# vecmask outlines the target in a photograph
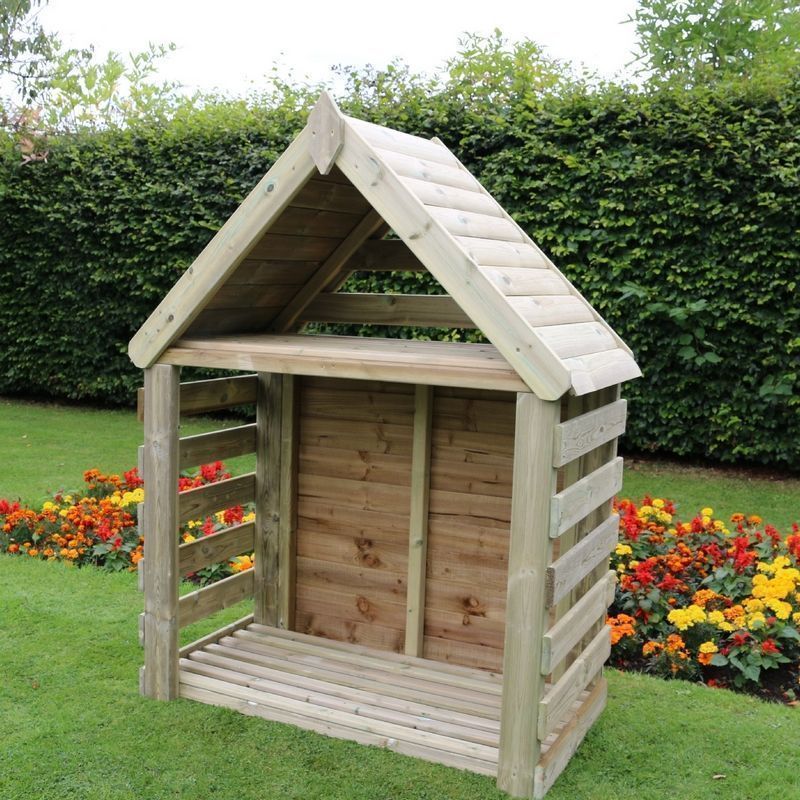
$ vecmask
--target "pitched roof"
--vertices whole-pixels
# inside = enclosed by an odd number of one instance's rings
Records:
[[[640,376],[630,349],[445,145],[344,116],[329,97],[323,94],[303,130],[188,269],[129,343],[130,358],[140,367],[150,366],[184,333],[238,333],[268,330],[279,334],[294,330],[310,307],[320,310],[348,273],[367,261],[370,248],[389,248],[390,242],[374,242],[390,228],[402,242],[391,243],[400,261],[417,260],[428,269],[452,298],[426,302],[443,310],[447,301],[453,323],[466,314],[538,396],[552,401],[570,390],[579,395]]]

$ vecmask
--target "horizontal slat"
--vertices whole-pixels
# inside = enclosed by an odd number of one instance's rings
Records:
[[[327,258],[340,243],[340,237],[305,236],[290,236],[279,234],[273,234],[268,232],[254,245],[247,255],[249,259],[312,261],[321,261]]]
[[[400,177],[411,178],[439,185],[449,186],[468,191],[481,192],[481,187],[472,175],[456,166],[451,166],[374,147],[374,151],[388,167]]]
[[[534,798],[541,799],[552,786],[567,764],[589,730],[605,708],[607,695],[607,684],[605,679],[601,678],[597,685],[592,691],[573,718],[560,733],[541,758],[534,775]]]
[[[552,607],[568,594],[572,589],[596,567],[607,560],[618,539],[619,516],[615,514],[599,525],[575,545],[562,554],[546,571],[545,581],[547,606]]]
[[[571,650],[591,629],[594,624],[605,615],[607,609],[614,597],[615,575],[614,571],[609,571],[582,597],[578,600],[566,614],[551,627],[543,637],[541,673],[547,676],[564,659]]]
[[[427,269],[411,251],[404,242],[398,239],[390,240],[379,239],[366,241],[345,264],[345,269],[349,271],[401,271],[422,272]]]
[[[513,308],[533,327],[557,325],[568,323],[587,322],[594,319],[592,311],[579,297],[571,295],[561,296],[546,295],[533,297],[508,297],[509,305]]]
[[[182,383],[180,387],[180,413],[184,415],[201,414],[234,406],[256,403],[257,383],[255,374],[238,376]],[[137,419],[141,422],[144,417],[144,388],[139,388],[137,394]]]
[[[515,242],[496,241],[492,239],[455,236],[456,240],[462,248],[477,264],[482,266],[515,267],[526,267],[531,268],[546,267],[546,261],[540,251],[531,245],[523,242]]]
[[[554,456],[553,465],[558,468],[625,433],[627,401],[622,399],[557,425],[554,432]]]
[[[444,295],[409,295],[350,293],[324,293],[318,295],[302,313],[300,320],[307,321],[374,324],[381,325],[408,325],[426,327],[475,328],[474,324],[464,313],[451,297]]]
[[[256,424],[241,426],[179,438],[179,468],[183,470],[191,466],[197,466],[211,461],[228,459],[255,452],[256,442]]]
[[[182,544],[179,548],[179,570],[182,575],[190,574],[213,564],[228,560],[239,555],[252,552],[254,548],[254,524],[250,522],[234,526],[209,536],[202,536],[194,541]]]
[[[343,184],[319,176],[308,181],[293,199],[291,203],[292,207],[331,210],[364,215],[369,209],[369,203],[358,190],[349,183]]]
[[[160,362],[180,365],[246,369],[293,374],[386,381],[401,383],[426,383],[437,386],[450,386],[520,392],[531,390],[492,345],[362,338],[358,337],[293,335],[289,336],[263,335],[238,335],[234,336],[182,339],[162,354]]]
[[[580,323],[557,325],[536,329],[535,333],[555,354],[564,359],[616,349],[617,343],[609,329],[599,322]]]
[[[213,643],[223,636],[227,636],[239,629],[248,626],[253,620],[253,614],[251,613],[221,628],[182,647],[179,651],[179,658],[186,658],[191,653]]]
[[[507,296],[523,296],[570,295],[570,286],[562,277],[548,269],[546,263],[543,262],[534,267],[480,267],[480,271],[484,275]]]
[[[427,206],[429,213],[453,235],[494,240],[502,242],[525,242],[525,236],[519,228],[504,217],[493,216],[484,214],[434,206]]]
[[[431,140],[418,137],[361,120],[349,118],[348,123],[353,126],[364,139],[377,148],[458,168],[458,161],[447,148]]]
[[[294,206],[290,204],[272,224],[269,229],[271,233],[299,236],[307,235],[329,237],[345,236],[359,221],[361,216],[356,213],[344,213],[337,211],[325,211]]]
[[[610,654],[611,648],[610,631],[605,624],[576,660],[563,675],[549,690],[539,704],[538,727],[538,738],[543,741],[558,728],[568,715],[572,706],[592,679],[596,677]]]
[[[239,573],[180,597],[178,609],[179,626],[182,628],[221,610],[229,607],[243,600],[253,596],[253,569]]]
[[[264,308],[280,308],[291,300],[299,289],[299,285],[269,284],[231,284],[224,284],[204,308],[204,312],[234,309],[238,310]]]
[[[551,498],[551,508],[550,537],[555,538],[585,517],[603,503],[611,498],[621,489],[623,472],[623,458],[617,457],[565,489]]]
[[[489,215],[498,218],[503,218],[503,213],[498,203],[487,194],[469,191],[413,178],[401,178],[402,181],[420,200],[425,205]]]
[[[183,492],[179,493],[179,522],[183,523],[192,520],[203,519],[206,515],[232,506],[241,505],[254,501],[255,493],[255,473],[248,473],[241,476],[209,484]]]
[[[572,379],[572,387],[575,394],[579,396],[630,380],[640,377],[642,373],[632,356],[626,352],[618,349],[567,359],[563,362],[565,367],[570,371]]]

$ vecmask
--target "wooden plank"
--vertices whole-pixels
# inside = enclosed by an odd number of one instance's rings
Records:
[[[494,240],[502,242],[523,242],[525,239],[519,227],[500,216],[432,206],[428,208],[431,216],[442,224],[445,229],[455,236]]]
[[[421,656],[423,652],[423,636],[425,624],[425,600],[430,479],[431,439],[433,404],[433,388],[419,384],[416,388],[413,430],[413,444],[411,470],[411,499],[409,521],[409,538],[405,641],[405,651],[407,655]]]
[[[254,620],[259,623],[274,625],[278,622],[279,527],[280,523],[281,456],[282,386],[283,376],[272,373],[258,373],[259,389],[256,411],[257,427],[257,449],[255,483],[256,526],[255,539]]]
[[[573,296],[551,296],[519,297],[508,297],[508,303],[524,319],[533,327],[589,322],[593,320],[593,313],[580,298]]]
[[[191,654],[215,642],[222,637],[230,635],[237,630],[245,627],[251,623],[253,619],[253,615],[249,614],[217,630],[186,645],[180,649],[179,653],[180,659],[185,659]]]
[[[205,485],[182,492],[178,495],[179,523],[202,519],[207,515],[227,508],[252,502],[255,496],[255,473],[248,473],[240,476]]]
[[[546,606],[551,607],[561,600],[598,566],[608,559],[618,540],[619,517],[614,513],[573,546],[565,551],[546,571]]]
[[[323,92],[309,115],[308,123],[312,136],[310,147],[311,154],[318,169],[323,175],[327,175],[330,171],[343,144],[344,134],[344,122],[328,92]]]
[[[292,725],[327,735],[360,743],[389,748],[400,753],[489,775],[493,774],[494,763],[491,759],[492,748],[476,744],[469,747],[452,745],[456,740],[386,722],[374,721],[338,710],[313,706],[303,702],[260,692],[182,670],[181,677],[181,695],[215,705],[231,708],[246,714]]]
[[[571,609],[542,636],[541,659],[541,675],[548,675],[556,665],[560,663],[570,651],[605,613],[614,596],[615,580],[615,572],[609,571],[604,578],[599,581],[575,603]]]
[[[210,311],[254,309],[258,308],[271,309],[280,308],[290,301],[301,287],[295,284],[286,285],[274,283],[267,284],[227,283],[218,290],[201,313],[206,314]],[[191,329],[197,329],[194,324]]]
[[[338,211],[363,215],[369,210],[369,204],[360,192],[348,182],[345,184],[337,183],[324,179],[321,175],[308,181],[300,191],[293,199],[291,205],[294,207]]]
[[[596,678],[611,651],[610,631],[604,624],[604,629],[598,632],[592,641],[559,680],[549,690],[539,705],[538,735],[541,742],[554,732],[567,717],[573,705],[579,698],[592,679]]]
[[[309,304],[298,319],[302,321],[310,321],[336,323],[361,323],[365,324],[474,329],[475,324],[448,295],[410,295],[388,294],[350,293],[320,293]]]
[[[425,657],[440,663],[447,662],[501,673],[503,666],[503,650],[473,643],[468,643],[426,635],[424,641],[424,647]]]
[[[183,365],[245,369],[258,369],[286,374],[300,374],[404,383],[424,383],[440,386],[456,386],[479,389],[495,389],[503,391],[530,391],[528,386],[492,345],[476,344],[314,335],[276,335],[254,334],[207,338],[183,339],[164,353],[163,362]]]
[[[607,696],[607,682],[602,678],[581,706],[579,711],[560,733],[558,737],[548,748],[536,768],[533,796],[535,800],[541,800],[567,765],[583,739],[605,707]]]
[[[435,163],[451,166],[457,166],[458,162],[446,147],[431,140],[415,136],[354,118],[348,116],[347,121],[348,125],[367,141],[375,147],[410,157],[422,159]]]
[[[412,178],[402,178],[403,183],[427,206],[431,206],[499,217],[503,216],[502,211],[496,201],[484,194]]]
[[[375,239],[377,240],[367,240],[351,257],[346,264],[347,269],[353,271],[374,271],[378,272],[397,271],[422,272],[426,271],[424,264],[414,255],[403,241],[397,240]]]
[[[480,267],[480,271],[505,295],[510,297],[545,296],[551,295],[570,296],[570,285],[564,278],[547,269],[541,269],[526,267]]]
[[[179,624],[182,628],[253,596],[253,570],[251,569],[230,576],[219,581],[180,597],[178,612]]]
[[[316,170],[309,148],[311,134],[306,126],[294,140],[234,213],[216,234],[130,341],[129,352],[132,361],[139,367],[147,367],[154,363],[164,349],[187,329],[195,317],[264,234],[271,224],[289,204]]]
[[[571,419],[556,426],[554,434],[554,466],[561,466],[620,436],[625,432],[627,400],[618,400],[612,403]]]
[[[254,404],[256,400],[257,383],[255,374],[238,376],[182,383],[180,387],[180,414],[185,415],[203,414],[240,405]]]
[[[616,457],[551,498],[551,520],[550,537],[555,538],[585,517],[603,503],[610,499],[621,489],[623,459]]]
[[[145,695],[154,699],[169,700],[178,696],[178,582],[178,526],[179,522],[177,486],[178,478],[179,368],[158,364],[145,370],[145,472],[148,477],[148,488],[144,503],[144,529],[147,559],[144,600],[144,647],[145,669],[143,686]]]
[[[197,466],[211,461],[224,460],[255,452],[256,446],[256,424],[250,424],[179,438],[179,466],[181,470],[191,466]]]
[[[277,625],[289,629],[294,627],[296,589],[296,573],[298,505],[299,435],[300,380],[293,376],[282,376],[280,434],[279,513],[277,553],[278,564],[277,587]]]
[[[542,253],[536,248],[524,241],[511,242],[501,241],[479,237],[454,236],[455,240],[478,266],[509,267],[546,268],[546,262]]]
[[[519,394],[517,404],[506,624],[503,669],[504,673],[498,777],[498,787],[516,797],[532,796],[534,770],[540,754],[540,746],[536,735],[538,704],[544,690],[544,678],[539,675],[543,639],[541,635],[545,623],[544,570],[549,560],[549,498],[555,489],[556,473],[552,466],[552,431],[560,416],[560,403],[543,401],[534,395]]]
[[[563,360],[564,364],[571,371],[573,391],[578,395],[582,395],[640,377],[642,373],[632,356],[616,349]]]
[[[336,238],[345,236],[358,221],[360,215],[336,210],[322,210],[299,207],[293,204],[286,208],[270,228],[270,233],[298,236],[303,236],[307,235]],[[295,284],[299,281],[288,281]],[[283,282],[276,279],[275,283]],[[289,262],[296,265],[297,262]]]
[[[214,336],[257,332],[266,330],[271,321],[285,305],[278,306],[228,309],[206,309],[197,316],[186,332],[186,336]]]
[[[250,259],[265,260],[308,261],[324,262],[339,245],[340,237],[333,237],[277,234],[269,231],[252,246],[246,255]]]
[[[508,313],[508,304],[499,289],[481,275],[469,250],[480,249],[482,241],[489,241],[493,249],[506,248],[521,252],[531,246],[524,244],[512,244],[453,236],[431,217],[429,211],[402,182],[393,168],[377,149],[362,139],[354,128],[350,128],[338,160],[339,166],[351,181],[367,198],[397,234],[426,265],[443,287],[486,335],[491,340],[501,345],[503,355],[530,388],[546,399],[559,399],[571,385],[569,375],[550,350],[530,335],[530,326],[517,315]],[[465,172],[475,186],[480,185]],[[419,379],[415,382],[436,382]],[[464,241],[471,243],[465,250]]]
[[[318,266],[316,262],[309,261],[303,262],[293,261],[244,259],[225,285],[236,285],[247,284],[251,285],[266,284],[293,285],[299,287],[315,272]],[[308,213],[314,215],[328,213],[309,210]],[[305,209],[290,209],[283,214],[293,210],[301,212]]]
[[[239,555],[253,552],[255,527],[253,523],[243,523],[229,528],[209,536],[203,536],[191,542],[182,543],[179,547],[179,571],[182,576],[188,575],[210,565],[229,560]]]
[[[467,171],[451,165],[439,163],[429,160],[406,155],[389,150],[370,146],[372,151],[400,178],[410,178],[435,184],[478,193],[480,189],[477,180]]]
[[[272,323],[271,330],[282,333],[291,329],[311,302],[336,276],[349,259],[368,238],[384,223],[380,215],[374,211],[370,211],[363,218],[325,259],[315,274],[303,287]]]
[[[536,334],[555,354],[564,359],[607,351],[615,350],[617,346],[614,337],[609,330],[603,323],[595,322],[585,322],[549,326],[535,329]]]

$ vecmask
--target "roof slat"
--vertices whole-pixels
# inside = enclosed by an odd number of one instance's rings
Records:
[[[451,233],[456,236],[488,239],[511,243],[524,242],[524,236],[517,227],[505,219],[489,215],[438,207],[426,206],[432,216],[436,219]]]

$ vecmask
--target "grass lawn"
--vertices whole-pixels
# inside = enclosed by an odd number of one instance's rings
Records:
[[[21,499],[35,503],[60,489],[75,489],[81,487],[83,471],[93,466],[107,472],[120,472],[136,465],[137,447],[142,443],[142,427],[132,411],[104,410],[0,400],[0,482],[0,498]],[[688,519],[705,506],[711,506],[720,517],[728,519],[733,512],[756,513],[785,532],[793,521],[800,521],[800,479],[770,479],[728,470],[704,469],[672,463],[627,459],[623,495],[637,500],[647,493],[676,500],[680,518]],[[238,423],[190,417],[183,420],[181,433],[188,435]],[[228,463],[232,471],[238,473],[253,469],[253,457],[244,457]]]
[[[0,675],[0,797],[9,800],[78,798],[82,800],[179,798],[337,800],[500,800],[492,779],[337,740],[190,701],[162,703],[139,698],[137,673],[142,655],[137,643],[137,616],[142,604],[131,573],[116,574],[0,555]],[[771,800],[796,800],[796,764],[790,753],[800,725],[797,710],[699,686],[609,671],[610,695],[608,707],[549,795],[552,800],[705,800],[709,797],[748,800],[770,795]],[[223,612],[216,625],[242,614],[239,608]],[[185,631],[187,640],[206,632],[199,625]]]

